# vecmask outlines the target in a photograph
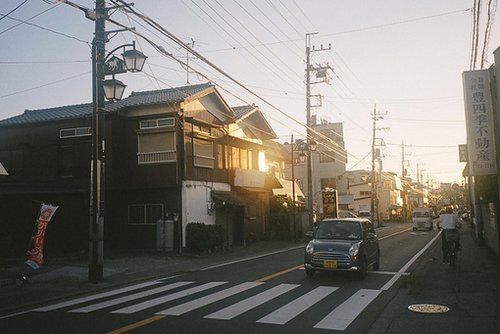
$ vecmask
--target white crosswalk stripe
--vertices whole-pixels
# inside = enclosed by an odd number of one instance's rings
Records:
[[[155,298],[141,303],[133,305],[113,311],[110,313],[130,314],[168,302],[177,299],[209,289],[215,287],[228,283],[226,282],[220,282],[212,282],[206,283],[202,285],[194,287],[161,297]]]
[[[223,299],[252,288],[264,283],[258,282],[246,282],[236,286],[223,290],[201,298],[167,309],[156,313],[160,315],[181,315],[188,312],[193,310],[210,304]]]
[[[174,283],[141,292],[110,300],[102,302],[71,310],[70,312],[82,313],[86,313],[91,312],[108,307],[120,304],[126,302],[145,297],[177,288],[190,284],[195,283],[191,281],[180,281]]]
[[[67,307],[99,299],[104,298],[131,291],[159,284],[161,282],[155,281],[147,282],[131,286],[114,290],[85,297],[75,299],[47,306],[34,309],[33,311],[38,311],[43,312],[50,311]]]
[[[297,316],[306,310],[313,305],[317,303],[338,289],[337,287],[327,287],[321,286],[316,288],[308,293],[296,299],[273,312],[262,318],[257,321],[257,322],[273,324],[284,324]]]
[[[361,289],[336,308],[318,323],[313,328],[317,328],[335,330],[345,330],[352,322],[368,305],[372,301],[380,294],[381,290]]]
[[[180,302],[154,314],[159,315],[171,315],[180,316],[192,311],[240,294],[247,291],[246,295],[251,296],[230,304],[226,303],[221,309],[204,316],[205,319],[230,320],[252,310],[282,295],[283,302],[274,301],[277,306],[274,310],[256,320],[257,323],[279,325],[284,325],[294,319],[307,316],[308,310],[319,303],[326,305],[324,301],[341,288],[330,286],[319,286],[300,293],[299,297],[286,297],[287,293],[299,287],[299,284],[281,284],[274,286],[268,283],[260,282],[245,282],[225,288],[220,287],[229,282],[215,281],[200,284],[193,281],[179,281],[167,284],[160,281],[152,281],[76,299],[37,308],[31,311],[44,312],[66,308],[73,306],[68,312],[79,313],[87,313],[109,308],[111,314],[131,314],[155,307],[183,298],[190,296],[194,299]],[[360,289],[335,308],[326,316],[313,326],[317,329],[336,330],[344,331],[384,289]],[[252,295],[249,290],[260,286],[264,288],[267,283],[270,287]],[[219,290],[210,293],[211,289]],[[112,310],[113,305],[118,309]]]
[[[229,320],[272,299],[277,297],[297,287],[297,284],[281,284],[273,288],[269,289],[254,296],[246,299],[209,315],[204,318]]]

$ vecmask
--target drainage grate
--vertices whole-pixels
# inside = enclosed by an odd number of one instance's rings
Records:
[[[435,304],[414,304],[407,307],[410,311],[422,313],[445,313],[449,311],[449,307],[443,305]]]

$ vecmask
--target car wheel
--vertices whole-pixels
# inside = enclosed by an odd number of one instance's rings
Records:
[[[367,262],[365,258],[363,258],[361,266],[357,273],[359,279],[364,279],[366,277],[367,273]]]
[[[306,268],[305,267],[306,275],[309,277],[313,277],[315,273],[315,270],[314,269]]]
[[[380,252],[377,252],[377,255],[375,263],[373,265],[373,270],[379,270],[380,266]]]

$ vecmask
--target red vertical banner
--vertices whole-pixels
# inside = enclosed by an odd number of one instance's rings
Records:
[[[34,269],[38,269],[42,265],[44,261],[43,256],[43,248],[45,232],[47,228],[48,224],[55,212],[58,208],[58,206],[54,206],[43,204],[41,206],[41,212],[37,222],[36,230],[33,236],[32,249],[28,251],[28,259],[25,263]]]

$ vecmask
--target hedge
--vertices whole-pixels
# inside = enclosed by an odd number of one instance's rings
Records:
[[[199,253],[206,251],[214,251],[223,247],[225,243],[225,230],[222,226],[216,225],[207,225],[203,223],[189,223],[186,227],[186,245],[188,249],[192,252]]]

